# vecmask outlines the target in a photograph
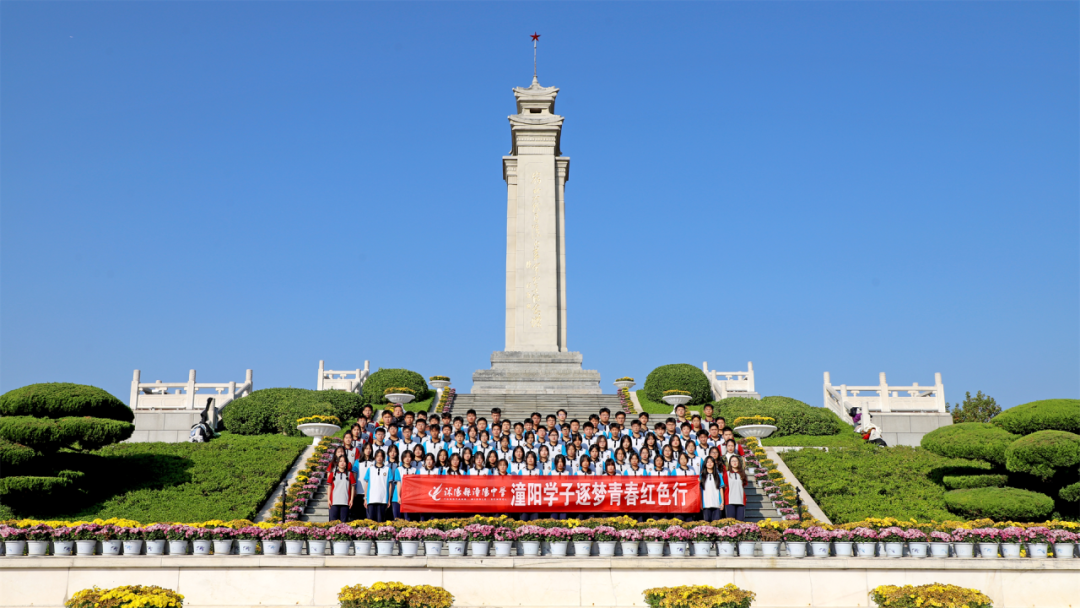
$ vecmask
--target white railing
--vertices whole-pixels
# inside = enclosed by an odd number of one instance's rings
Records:
[[[144,383],[140,381],[141,372],[137,368],[134,372],[131,390],[130,407],[134,410],[202,410],[207,402],[200,397],[207,397],[209,393],[198,394],[200,390],[217,391],[209,397],[214,400],[213,409],[219,411],[232,400],[251,394],[253,390],[253,373],[251,369],[246,370],[245,382],[211,383],[196,383],[196,370],[190,370],[188,381],[184,383],[164,383],[159,380],[152,383]]]
[[[725,372],[708,369],[707,362],[703,362],[703,370],[709,380],[714,399],[718,400],[747,393],[755,393],[754,372],[752,362],[747,362],[748,371]],[[718,379],[718,376],[723,376],[723,379]]]
[[[879,386],[854,386],[842,385],[836,386],[832,384],[829,372],[824,372],[824,405],[850,424],[854,424],[848,412],[850,408],[857,408],[864,414],[861,423],[868,422],[867,414],[880,413],[947,413],[941,374],[935,372],[935,384],[931,386],[920,386],[917,382],[910,386],[888,386],[885,372],[879,373]],[[864,395],[860,393],[873,393]]]
[[[344,371],[340,370],[325,370],[324,361],[320,359],[318,374],[317,390],[341,390],[352,393],[360,394],[364,383],[369,375],[369,361],[364,361],[364,368]]]

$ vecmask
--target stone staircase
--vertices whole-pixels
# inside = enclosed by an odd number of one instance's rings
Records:
[[[328,499],[329,484],[324,483],[316,492],[312,500],[308,502],[304,513],[299,517],[300,521],[311,522],[329,522],[329,497]]]
[[[745,520],[749,522],[755,522],[767,519],[779,520],[781,515],[768,496],[762,493],[761,489],[752,484],[746,488],[746,497]]]
[[[499,407],[502,412],[502,418],[514,422],[520,421],[528,417],[535,411],[545,418],[549,414],[555,414],[560,409],[567,409],[567,420],[577,419],[584,423],[590,415],[597,414],[602,407],[607,407],[613,414],[621,409],[621,403],[617,394],[575,395],[501,395],[465,394],[457,393],[452,410],[453,415],[463,415],[470,409],[474,409],[478,416],[490,418],[490,410],[494,407]]]

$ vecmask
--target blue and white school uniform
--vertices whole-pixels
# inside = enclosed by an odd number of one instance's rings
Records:
[[[639,466],[636,470],[627,465],[623,472],[623,476],[649,476],[648,470],[643,467]]]
[[[414,447],[419,444],[413,439],[410,439],[410,441],[399,440],[395,443],[397,447],[400,454],[404,454],[406,451],[411,452]]]
[[[359,482],[355,484],[355,493],[362,496],[366,495],[367,484],[366,477],[366,473],[369,467],[373,465],[373,461],[361,461],[357,460],[353,465],[354,480],[355,479]]]
[[[383,466],[371,465],[363,476],[367,486],[366,496],[368,508],[368,518],[374,521],[383,522],[385,515],[385,509],[391,498],[391,477],[393,473],[389,465],[384,464]]]
[[[524,460],[519,462],[510,462],[508,468],[508,473],[512,475],[516,475],[521,474],[520,471],[525,468],[525,464]]]
[[[679,467],[677,467],[668,472],[668,476],[685,476],[689,477],[696,476],[698,475],[690,468],[683,469]]]

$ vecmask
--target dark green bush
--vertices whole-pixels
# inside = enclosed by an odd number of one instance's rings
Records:
[[[18,508],[25,508],[38,501],[47,501],[64,500],[58,493],[73,484],[70,479],[59,477],[19,476],[0,478],[0,502]]]
[[[14,470],[26,465],[32,460],[41,454],[32,448],[0,438],[0,467],[5,474],[9,474]]]
[[[664,391],[676,389],[690,392],[691,398],[688,405],[699,405],[711,401],[711,391],[708,379],[701,369],[689,364],[671,364],[658,367],[648,374],[643,389],[649,400],[658,403],[664,403],[662,398]]]
[[[1005,487],[1007,488],[982,488],[953,490],[944,494],[945,502],[950,510],[970,518],[989,518],[999,521],[1033,521],[1043,519],[1054,510],[1054,500],[1045,494],[1032,491]]]
[[[921,447],[948,458],[963,458],[981,460],[1001,465],[1005,463],[1005,452],[1009,445],[1020,437],[990,423],[969,422],[941,427],[925,435],[921,441]]]
[[[986,474],[984,475],[947,475],[942,478],[943,485],[950,489],[964,489],[988,487],[1002,487],[1008,482],[1008,475],[996,474]]]
[[[30,447],[40,451],[54,451],[63,447],[77,446],[83,449],[95,449],[130,438],[135,426],[127,422],[100,418],[82,417],[71,417],[55,419],[26,416],[0,416],[0,439]]]
[[[133,422],[134,418],[132,410],[113,395],[97,387],[68,383],[39,383],[25,386],[0,395],[0,416],[31,416],[45,418],[60,418],[76,416],[85,416],[129,422]]]
[[[777,430],[769,438],[793,435],[831,436],[840,433],[842,428],[851,428],[843,423],[833,412],[824,408],[816,408],[792,398],[771,395],[760,400],[742,397],[731,397],[716,402],[715,414],[725,418],[729,427],[737,417],[758,415],[771,417],[776,420]]]
[[[384,369],[380,369],[370,375],[363,385],[363,403],[372,405],[377,410],[379,405],[388,403],[383,394],[386,389],[392,387],[404,387],[412,389],[415,393],[415,401],[421,401],[429,398],[429,389],[424,377],[417,373],[406,369]]]
[[[1080,435],[1063,431],[1046,430],[1036,432],[1021,438],[1012,443],[1006,451],[1006,467],[1009,471],[1027,473],[1045,480],[1049,479],[1062,469],[1080,465]]]
[[[1063,487],[1059,492],[1059,497],[1066,502],[1080,502],[1080,482],[1077,482]]]
[[[296,428],[296,419],[317,414],[328,414],[336,416],[344,422],[357,418],[364,406],[361,397],[352,393],[334,390],[318,391],[290,388],[272,388],[255,391],[250,395],[234,401],[224,408],[222,416],[225,427],[231,432],[243,435],[252,435],[278,433],[293,436],[302,435]]]
[[[1014,434],[1025,435],[1044,430],[1056,430],[1080,433],[1080,399],[1053,399],[1037,401],[1016,406],[1006,410],[992,419],[992,423]]]

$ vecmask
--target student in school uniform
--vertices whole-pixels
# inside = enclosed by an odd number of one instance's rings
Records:
[[[646,468],[641,465],[641,461],[636,453],[629,456],[627,465],[623,472],[623,475],[635,477],[648,475]]]
[[[450,459],[448,452],[444,449],[440,449],[437,454],[436,459],[436,463],[441,475],[447,474],[447,470],[449,469]]]
[[[447,475],[463,475],[467,473],[462,466],[461,456],[457,454],[452,454],[449,459],[449,464],[444,474]]]
[[[659,451],[659,439],[656,434],[649,432],[645,436],[643,448],[639,448],[639,452],[643,449],[647,449],[651,455]]]
[[[594,444],[588,448],[587,452],[589,456],[591,464],[592,462],[595,468],[602,471],[602,464],[604,461],[601,457],[601,453],[599,447]]]
[[[592,459],[587,455],[582,455],[574,472],[577,475],[585,476],[592,475],[594,471],[593,472]]]
[[[569,444],[564,444],[564,455],[568,465],[568,469],[572,471],[576,468],[580,455],[578,449],[571,443]]]
[[[385,451],[375,451],[374,456],[374,463],[365,471],[367,514],[367,519],[380,523],[386,521],[386,510],[391,497],[390,492],[390,469],[385,460]]]
[[[525,451],[523,447],[519,445],[513,449],[512,461],[510,463],[510,474],[515,475],[520,474],[520,470],[525,466]]]
[[[663,447],[661,453],[665,466],[666,471],[669,471],[674,468],[677,464],[672,446],[669,444],[664,446]]]
[[[359,455],[359,450],[354,441],[351,433],[347,433],[343,435],[343,448],[345,452],[348,461],[350,469]]]
[[[354,493],[355,479],[349,467],[348,457],[341,455],[338,460],[330,478],[329,499],[330,497],[329,521],[348,522],[350,510],[354,499]]]
[[[513,424],[513,435],[510,439],[510,445],[515,448],[523,444],[525,440],[524,433],[524,425],[521,421]]]
[[[695,475],[700,474],[702,463],[702,457],[697,452],[697,445],[691,442],[685,446],[685,450],[684,452],[687,457],[689,466],[693,470]]]
[[[550,451],[547,445],[541,445],[538,451],[538,465],[545,474],[550,470],[552,462],[550,456]]]
[[[614,461],[616,465],[617,471],[621,474],[625,469],[628,463],[625,451],[621,447],[615,450],[614,457]]]
[[[544,474],[542,469],[539,465],[537,455],[532,452],[527,452],[525,458],[525,465],[519,470],[517,474],[523,476],[541,476]],[[533,521],[539,519],[539,513],[534,512],[520,513],[520,521]]]
[[[402,453],[401,462],[396,465],[392,465],[392,485],[391,508],[393,519],[402,519],[409,520],[408,514],[402,514],[400,504],[400,489],[405,477],[412,473],[412,453],[408,451]]]
[[[536,442],[535,434],[533,432],[529,432],[525,434],[525,439],[521,445],[526,453],[533,453],[535,456],[537,453],[538,445]]]
[[[454,441],[449,450],[448,450],[451,455],[463,455],[463,453],[468,447],[465,443],[465,432],[458,430],[454,436]]]
[[[500,441],[497,451],[498,459],[507,460],[508,464],[513,458],[513,449],[510,445],[510,441],[509,437],[504,436]]]
[[[442,473],[436,465],[435,456],[432,454],[426,454],[424,457],[423,463],[416,471],[416,475],[433,476],[439,475]],[[418,521],[426,521],[436,517],[434,514],[415,514]]]
[[[357,520],[366,518],[367,513],[366,508],[366,486],[365,475],[367,470],[374,462],[372,445],[369,443],[364,445],[359,457],[353,462],[352,471],[354,476],[355,484],[354,490],[355,494],[353,507],[350,511],[350,516],[351,520]]]
[[[613,458],[613,453],[609,446],[608,438],[602,435],[596,438],[594,445],[598,448],[599,453],[598,456],[601,462],[605,462],[608,460]]]
[[[726,486],[725,478],[727,474],[718,468],[717,461],[711,457],[706,457],[699,479],[699,486],[701,490],[702,520],[706,522],[712,522],[720,520],[724,511],[723,492]]]
[[[669,447],[671,447],[672,451],[672,457],[677,465],[678,455],[684,451],[684,445],[680,437],[674,436],[669,443]]]
[[[509,463],[504,459],[500,458],[497,463],[497,467],[496,476],[506,476],[510,475],[509,468]]]
[[[494,450],[487,452],[487,457],[485,463],[485,470],[488,475],[494,474],[497,470],[498,466],[498,454]]]
[[[741,455],[737,449],[742,446],[737,446],[735,440],[731,439],[726,442],[724,453],[724,460],[729,463],[734,460],[741,461]]]
[[[636,453],[638,449],[634,444],[630,436],[624,434],[619,440],[618,444],[619,448],[623,450],[626,457],[628,458],[631,453]]]
[[[741,521],[745,521],[745,507],[746,497],[745,488],[749,483],[743,468],[741,458],[733,457],[728,461],[727,478],[724,499],[726,516]]]
[[[689,466],[689,460],[685,452],[679,455],[677,466],[668,472],[670,476],[677,476],[694,477],[698,474]]]
[[[396,442],[400,455],[407,451],[412,452],[413,448],[417,443],[412,436],[413,428],[407,426],[402,428],[401,433],[401,439]]]
[[[619,475],[618,467],[614,460],[608,459],[604,464],[603,475],[611,477]]]
[[[722,433],[724,440],[725,447],[730,442],[735,441],[734,434],[731,428],[726,428]],[[736,443],[736,451],[741,458],[745,456],[744,448]]]
[[[345,450],[343,446],[339,445],[334,451],[333,455],[330,461],[327,466],[327,475],[331,474],[337,465],[338,458],[342,457],[346,457]]]
[[[414,445],[412,452],[413,454],[413,466],[414,470],[418,470],[422,466],[425,457],[425,453],[423,447],[419,445]]]
[[[662,455],[658,454],[654,458],[652,465],[649,468],[647,473],[651,476],[662,476],[668,473],[667,465]]]
[[[484,475],[486,467],[483,454],[481,452],[477,452],[473,457],[472,464],[469,470],[469,475]]]
[[[561,455],[557,455],[554,459],[551,470],[547,475],[554,477],[569,477],[574,474],[567,467],[567,460],[565,456]],[[567,519],[567,513],[563,512],[558,512],[554,513],[550,513],[549,518],[557,520],[563,520]]]

